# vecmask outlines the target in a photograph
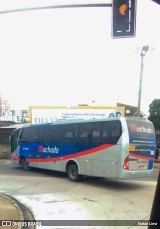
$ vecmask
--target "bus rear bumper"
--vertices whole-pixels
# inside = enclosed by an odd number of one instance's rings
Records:
[[[123,172],[120,176],[119,178],[122,179],[126,179],[139,178],[150,177],[152,175],[153,171],[153,169],[149,170],[141,171],[128,171],[128,170]]]
[[[15,160],[11,159],[12,166],[15,167],[20,167],[20,161],[19,160]]]

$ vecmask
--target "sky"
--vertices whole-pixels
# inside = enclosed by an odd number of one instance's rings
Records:
[[[155,99],[160,99],[159,85],[160,69],[159,61],[160,59],[160,31],[159,27],[160,15],[160,6],[150,0],[137,0],[136,32],[136,36],[131,38],[111,39],[111,25],[112,11],[111,7],[105,8],[83,8],[61,9],[44,10],[5,14],[0,14],[0,93],[11,105],[11,109],[27,109],[31,106],[71,106],[80,104],[84,104],[100,106],[116,106],[117,102],[135,106],[138,104],[138,97],[141,61],[140,53],[144,45],[149,45],[149,50],[144,58],[143,78],[142,83],[141,108],[142,113],[148,114],[149,104]],[[51,1],[0,0],[0,11],[27,7],[42,6],[69,3],[111,3],[111,1],[98,0],[60,1]]]

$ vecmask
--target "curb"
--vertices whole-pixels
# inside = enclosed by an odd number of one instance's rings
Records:
[[[35,219],[32,212],[31,211],[31,210],[21,203],[16,199],[15,198],[8,195],[9,194],[0,193],[0,195],[12,202],[15,207],[16,207],[18,211],[20,216],[20,220],[23,221],[35,221]],[[18,226],[17,229],[34,229],[37,227],[33,226]]]

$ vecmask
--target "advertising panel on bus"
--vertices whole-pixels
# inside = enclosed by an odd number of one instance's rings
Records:
[[[149,121],[137,119],[128,119],[127,122],[129,134],[129,141],[130,145],[129,150],[129,157],[130,169],[133,170],[139,169],[137,170],[152,169],[153,167],[154,156],[155,150],[155,131],[152,123]]]

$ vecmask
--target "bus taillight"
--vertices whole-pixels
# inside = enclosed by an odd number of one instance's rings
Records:
[[[125,170],[129,170],[129,156],[127,156],[124,161],[124,163],[123,167]]]

